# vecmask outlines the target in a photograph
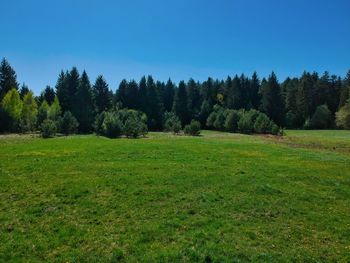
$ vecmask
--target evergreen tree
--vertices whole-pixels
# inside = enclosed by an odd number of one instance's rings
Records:
[[[252,106],[252,108],[257,109],[259,108],[261,100],[261,97],[259,93],[260,87],[260,82],[258,76],[256,72],[254,72],[250,81],[249,90],[250,97],[250,101]]]
[[[80,83],[80,76],[78,71],[76,67],[73,67],[69,73],[68,73],[66,81],[67,81],[67,87],[69,99],[69,104],[68,111],[69,111],[74,114],[74,104],[76,104],[77,97],[77,93]]]
[[[37,119],[37,124],[40,128],[40,126],[46,119],[48,119],[49,115],[50,107],[46,101],[47,100],[43,100],[38,110]]]
[[[175,87],[171,79],[168,79],[167,83],[166,83],[164,92],[163,96],[163,100],[164,110],[168,112],[170,112],[172,109],[175,93]]]
[[[14,70],[5,58],[3,58],[0,64],[0,101],[2,100],[9,90],[14,89],[18,90],[19,85],[18,84],[17,80],[17,76]]]
[[[200,91],[198,87],[196,82],[191,78],[188,82],[187,87],[188,103],[188,107],[190,118],[190,119],[194,119],[197,118],[200,111],[201,101],[200,95]]]
[[[68,73],[66,72],[65,74],[62,70],[60,73],[55,87],[57,96],[60,103],[60,105],[63,111],[65,111],[69,109],[70,107],[70,97],[68,89],[67,78]]]
[[[95,109],[91,85],[86,71],[83,71],[78,88],[76,95],[75,103],[73,106],[73,114],[76,118],[79,124],[78,131],[85,133],[91,131],[94,120]]]
[[[93,87],[93,90],[95,101],[97,112],[100,113],[104,111],[107,111],[112,108],[112,96],[108,86],[108,85],[101,74],[100,76],[98,76]]]
[[[139,110],[145,113],[147,112],[147,83],[146,78],[147,77],[143,76],[140,81],[139,86],[139,92],[138,90],[139,98],[139,105],[138,110]]]
[[[298,112],[299,110],[301,116],[305,119],[309,118],[313,113],[315,109],[315,105],[314,100],[315,96],[315,85],[314,81],[315,79],[310,73],[304,72],[299,82],[299,84],[297,96],[297,104]]]
[[[347,102],[350,98],[350,69],[347,73],[346,78],[344,80],[341,90],[339,105],[339,109],[343,107]]]
[[[268,115],[270,119],[274,121],[277,125],[282,126],[284,125],[284,103],[281,91],[281,88],[277,80],[277,78],[273,71],[272,74],[269,76],[268,80],[262,88],[262,102],[261,107],[262,111]]]
[[[19,93],[20,93],[20,97],[23,101],[23,99],[25,95],[26,94],[31,91],[29,89],[28,87],[24,82],[21,87]]]
[[[156,86],[152,77],[148,75],[146,86],[147,84],[147,111],[145,112],[147,116],[148,120],[148,127],[152,130],[160,130],[162,127],[162,116],[163,112],[162,105],[161,103],[159,94],[157,93]]]
[[[189,113],[188,110],[188,104],[187,97],[186,86],[184,81],[180,81],[178,89],[177,89],[174,101],[173,110],[180,120],[182,125],[183,126],[189,123],[190,119]]]
[[[50,105],[52,104],[56,95],[55,92],[55,90],[51,87],[47,85],[45,89],[41,94],[41,99],[42,97],[41,101],[46,100],[46,102]]]

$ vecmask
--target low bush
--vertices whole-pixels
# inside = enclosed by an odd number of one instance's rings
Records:
[[[63,116],[59,121],[59,126],[61,133],[65,134],[63,135],[68,135],[76,133],[78,126],[79,125],[77,120],[76,119],[71,113],[70,111],[66,111]]]
[[[181,123],[179,119],[175,114],[171,112],[167,112],[165,115],[164,131],[169,132],[174,132],[172,133],[177,134],[180,132],[181,128]]]
[[[193,120],[192,120],[190,124],[186,125],[184,129],[184,133],[187,135],[196,136],[200,135],[201,129],[200,131],[201,127],[200,122]]]
[[[44,120],[40,126],[41,137],[46,138],[54,137],[56,134],[57,130],[57,126],[55,122],[51,120],[47,119],[45,120]]]

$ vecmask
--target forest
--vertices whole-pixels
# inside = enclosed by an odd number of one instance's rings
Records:
[[[101,74],[92,84],[86,71],[79,72],[76,67],[59,73],[55,87],[47,86],[37,97],[26,84],[18,84],[16,72],[4,57],[0,66],[0,132],[32,132],[40,130],[44,137],[50,137],[58,132],[65,134],[94,132],[111,137],[118,137],[122,135],[137,137],[151,131],[172,131],[178,134],[183,128],[187,134],[198,135],[200,129],[207,129],[246,133],[269,133],[277,135],[283,134],[283,129],[350,129],[350,70],[344,78],[325,72],[321,75],[315,72],[305,72],[299,77],[289,77],[280,82],[274,72],[261,80],[256,71],[251,77],[244,75],[229,76],[224,80],[209,78],[202,82],[191,79],[187,81],[182,80],[177,84],[170,79],[165,82],[155,80],[152,76],[142,77],[139,81],[123,79],[114,92]]]

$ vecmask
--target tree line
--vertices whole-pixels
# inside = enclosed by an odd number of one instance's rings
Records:
[[[180,129],[189,124],[194,120],[199,121],[201,128],[208,128],[232,131],[232,127],[225,128],[226,117],[234,115],[238,118],[245,116],[259,116],[254,113],[262,113],[260,120],[268,118],[270,127],[267,131],[271,130],[273,125],[283,128],[304,128],[311,129],[350,128],[350,108],[349,104],[350,92],[350,70],[344,78],[326,72],[322,74],[305,72],[299,77],[289,78],[280,83],[273,71],[268,78],[260,79],[256,72],[250,77],[243,75],[228,76],[225,80],[209,78],[205,81],[201,82],[191,79],[187,82],[181,81],[177,84],[170,79],[165,82],[154,80],[152,76],[144,76],[139,81],[123,79],[114,93],[102,75],[98,76],[92,84],[85,70],[80,74],[76,66],[68,71],[61,71],[54,88],[47,86],[39,96],[35,96],[25,84],[19,85],[15,71],[4,57],[1,62],[0,69],[0,118],[1,123],[0,130],[4,132],[35,130],[42,118],[43,108],[47,108],[47,114],[54,115],[49,108],[56,108],[59,103],[59,114],[61,118],[68,111],[76,120],[78,133],[89,133],[96,130],[96,120],[102,113],[116,111],[123,109],[132,109],[146,114],[145,123],[148,130],[157,131],[168,129],[167,125],[167,118],[172,118],[168,123],[179,121]],[[212,120],[214,115],[219,116],[217,123],[222,123],[216,127]],[[253,120],[250,131],[255,132]],[[238,120],[232,125],[238,125]]]

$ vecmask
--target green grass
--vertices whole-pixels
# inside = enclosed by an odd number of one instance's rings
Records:
[[[161,133],[152,133],[145,139],[110,139],[92,136],[61,137],[47,140],[25,136],[0,136],[0,262],[185,262],[350,262],[350,131],[287,131],[287,136],[282,139],[271,137],[251,136],[205,131],[201,137],[173,136]]]

